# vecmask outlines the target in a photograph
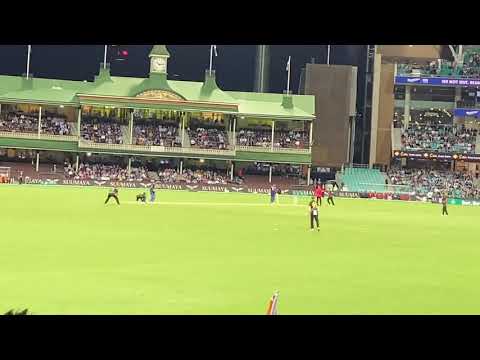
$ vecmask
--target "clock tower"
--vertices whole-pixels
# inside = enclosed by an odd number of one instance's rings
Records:
[[[167,64],[170,54],[167,49],[165,45],[155,45],[149,55],[150,59],[150,74],[162,74],[167,75]]]

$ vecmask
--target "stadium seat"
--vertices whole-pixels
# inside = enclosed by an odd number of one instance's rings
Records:
[[[385,184],[386,176],[377,169],[353,168],[345,168],[344,172],[342,175],[341,180],[345,185],[349,191],[360,192],[385,192]]]

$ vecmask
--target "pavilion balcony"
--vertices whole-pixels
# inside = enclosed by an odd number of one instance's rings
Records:
[[[273,148],[270,146],[266,147],[258,146],[245,146],[237,145],[236,148],[237,152],[238,151],[257,152],[264,153],[268,153],[301,154],[310,154],[311,150],[310,149],[298,148],[291,148],[273,147]]]
[[[154,153],[188,154],[205,155],[212,155],[235,156],[235,150],[229,149],[225,150],[215,149],[205,149],[193,147],[169,147],[165,146],[143,145],[97,143],[84,140],[79,140],[79,147],[82,148],[105,150],[128,152]]]
[[[59,141],[71,141],[75,142],[78,140],[78,136],[72,135],[61,135],[43,134],[39,134],[36,132],[27,133],[29,132],[5,131],[0,131],[0,137],[16,138],[29,139],[54,140]]]

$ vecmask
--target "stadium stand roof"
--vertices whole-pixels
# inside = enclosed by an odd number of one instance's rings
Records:
[[[145,102],[146,97],[145,92],[157,91],[158,99],[155,94],[148,94],[148,105],[167,105],[171,108],[190,109],[198,108],[236,113],[247,116],[281,118],[304,120],[313,120],[315,116],[315,100],[313,95],[291,95],[263,93],[224,91],[217,86],[215,79],[215,73],[206,72],[204,82],[180,81],[168,80],[166,74],[151,73],[145,78],[111,76],[109,68],[101,68],[99,73],[92,82],[37,78],[27,78],[20,76],[0,76],[0,102],[9,103],[23,103],[79,106],[89,99],[96,102],[112,104],[117,102],[124,107],[130,107],[134,103]],[[165,45],[155,45],[149,55],[170,56]]]

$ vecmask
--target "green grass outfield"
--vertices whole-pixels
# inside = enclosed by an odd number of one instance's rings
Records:
[[[442,217],[440,205],[353,199],[336,199],[337,207],[322,206],[320,210],[321,232],[308,232],[307,198],[299,198],[297,206],[292,196],[281,196],[280,205],[270,206],[269,195],[157,191],[157,205],[136,205],[133,198],[140,190],[120,189],[121,206],[103,204],[108,188],[20,186],[0,185],[0,313],[15,308],[27,308],[35,314],[264,314],[268,300],[275,290],[280,290],[279,314],[480,314],[480,207],[449,206],[450,217]]]

